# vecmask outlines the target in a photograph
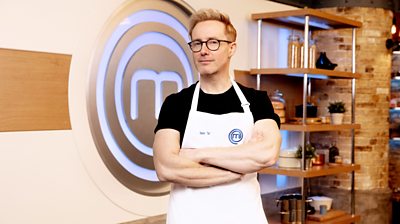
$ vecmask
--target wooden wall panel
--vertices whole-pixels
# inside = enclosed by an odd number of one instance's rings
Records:
[[[68,81],[71,56],[69,55],[6,49],[0,49],[0,131],[22,131],[71,129],[68,107]]]

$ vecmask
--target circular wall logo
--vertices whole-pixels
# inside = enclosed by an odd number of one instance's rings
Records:
[[[243,138],[243,132],[239,129],[234,129],[231,131],[230,132],[228,136],[229,140],[232,144],[238,144]]]
[[[145,0],[138,0],[131,3],[113,17],[112,21],[107,25],[98,44],[91,67],[88,97],[88,109],[91,131],[101,158],[115,178],[124,185],[137,193],[156,196],[168,193],[170,184],[159,182],[154,169],[152,145],[154,136],[154,130],[162,103],[168,95],[192,84],[197,78],[191,57],[191,52],[187,45],[189,41],[188,32],[188,20],[193,11],[187,5],[179,1]]]

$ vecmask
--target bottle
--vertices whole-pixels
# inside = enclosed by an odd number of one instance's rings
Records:
[[[309,68],[315,68],[316,60],[316,48],[315,41],[311,40],[310,41],[309,54],[309,58],[308,65],[309,63]]]
[[[292,34],[294,35],[290,35],[288,39],[288,59],[287,64],[288,68],[299,68],[299,64],[300,48],[301,47],[300,44],[299,40],[301,39],[298,37],[300,36]]]

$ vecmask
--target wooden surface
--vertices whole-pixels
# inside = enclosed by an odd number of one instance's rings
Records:
[[[307,219],[315,221],[321,222],[333,219],[333,218],[337,218],[341,216],[346,215],[346,212],[339,210],[330,210],[325,214],[323,214],[323,215],[317,212],[315,214],[311,214],[307,216]]]
[[[328,220],[320,222],[319,221],[307,220],[306,223],[309,224],[349,224],[359,222],[361,218],[360,215],[351,215],[347,214],[342,216]]]
[[[310,220],[306,220],[306,224],[349,224],[357,222],[359,222],[361,218],[360,219],[360,215],[353,215],[348,214],[328,220],[322,222]],[[275,215],[269,216],[267,217],[268,221],[269,224],[281,224],[280,217],[279,213]]]
[[[155,216],[154,216],[138,220],[134,221],[130,221],[121,223],[119,224],[165,224],[166,222],[166,214],[161,215]]]
[[[355,171],[360,169],[360,165],[356,164],[344,164],[340,165],[336,165],[334,166],[328,165],[318,166],[314,166],[309,169],[305,170],[301,170],[300,168],[284,168],[276,166],[269,167],[261,170],[259,173],[264,174],[271,174],[276,175],[274,174],[282,175],[307,178],[324,176],[337,174],[342,173]]]
[[[358,21],[353,20],[338,16],[313,9],[300,9],[296,10],[292,10],[274,12],[260,13],[256,13],[251,15],[252,20],[257,20],[261,19],[273,23],[290,25],[302,29],[304,24],[304,17],[309,15],[310,19],[310,29],[326,29],[349,28],[354,28],[361,27],[362,23]]]
[[[322,69],[312,68],[263,68],[259,69],[251,69],[249,73],[249,75],[255,75],[259,74],[264,75],[294,75],[298,76],[303,77],[305,73],[310,75],[310,77],[319,78],[330,78],[328,77],[337,78],[349,79],[354,78],[360,78],[361,74],[360,73],[356,73],[339,71]]]
[[[71,129],[68,107],[68,81],[71,56],[69,55],[46,53],[7,49],[0,49],[0,131],[20,131],[43,130],[50,130]]]
[[[338,125],[326,124],[308,124],[304,125],[300,124],[296,124],[284,123],[286,124],[281,124],[281,130],[296,131],[314,132],[329,131],[342,131],[356,129],[360,129],[360,125],[358,124],[342,124]]]

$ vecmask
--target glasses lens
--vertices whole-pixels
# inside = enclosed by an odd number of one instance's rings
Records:
[[[202,46],[202,43],[199,41],[194,41],[189,44],[191,49],[193,52],[197,52],[201,50]]]
[[[208,49],[214,51],[218,50],[218,49],[220,45],[219,41],[217,40],[210,39],[210,41],[209,39],[206,43]]]

